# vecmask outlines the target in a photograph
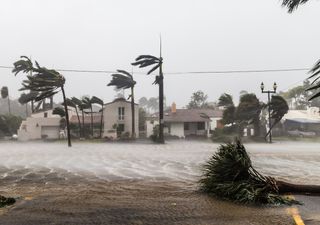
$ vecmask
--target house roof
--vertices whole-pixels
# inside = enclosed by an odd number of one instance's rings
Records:
[[[93,123],[96,124],[100,124],[101,122],[101,115],[93,115]],[[76,115],[72,115],[74,116],[71,116],[70,121],[70,123],[77,124],[78,124],[78,119]],[[91,116],[84,116],[84,123],[87,124],[91,124]],[[80,114],[80,121],[82,124],[82,117]]]
[[[309,119],[301,118],[294,118],[292,119],[286,119],[285,122],[292,122],[304,124],[320,124],[320,120]]]
[[[107,105],[117,102],[123,102],[131,104],[131,101],[129,101],[124,98],[117,98],[115,99],[111,102],[104,104]],[[135,105],[138,105],[136,102]]]
[[[222,117],[222,111],[218,110],[208,109],[177,109],[175,113],[172,113],[170,109],[164,112],[164,121],[167,122],[208,122],[212,120],[208,119],[210,118],[218,118]],[[206,118],[206,117],[201,114],[209,115],[208,116],[209,118]]]

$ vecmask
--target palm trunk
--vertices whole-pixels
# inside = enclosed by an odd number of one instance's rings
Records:
[[[164,79],[162,69],[162,64],[161,62],[159,69],[159,79],[160,77],[159,84],[159,141],[160,143],[164,143],[164,123],[163,106],[164,91],[163,82]]]
[[[82,110],[82,137],[85,138],[85,132],[84,119],[84,110]]]
[[[67,131],[68,145],[70,147],[72,146],[71,141],[70,130],[69,117],[68,108],[66,102],[66,98],[65,93],[63,85],[61,88],[63,96],[64,104],[64,105],[66,116]]]
[[[11,108],[9,94],[8,96],[8,109],[10,115],[11,113]]]
[[[102,138],[102,133],[103,119],[103,115],[104,105],[102,104],[101,114],[100,127],[100,138]]]
[[[79,132],[79,136],[81,139],[81,124],[79,114],[77,108],[77,106],[75,106],[76,113],[78,120]]]
[[[320,194],[320,186],[318,185],[304,185],[288,183],[283,181],[276,181],[276,183],[279,189],[279,193],[281,194],[290,193],[295,193],[306,194],[310,193],[315,194]]]
[[[91,111],[91,131],[92,139],[94,135],[93,122],[93,112],[92,105],[90,105]]]
[[[136,135],[135,130],[135,108],[134,93],[134,87],[131,87],[131,103],[132,119],[132,131],[131,135],[132,139],[135,139]]]
[[[26,119],[28,116],[28,103],[24,104],[26,105]]]

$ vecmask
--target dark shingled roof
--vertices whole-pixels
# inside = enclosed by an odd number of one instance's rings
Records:
[[[211,120],[202,115],[204,114],[211,118],[218,118],[222,117],[223,112],[219,110],[207,109],[178,109],[177,108],[176,113],[172,113],[171,110],[167,111],[164,112],[164,121],[167,122],[208,122]]]

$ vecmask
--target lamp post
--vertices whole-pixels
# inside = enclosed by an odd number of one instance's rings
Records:
[[[260,87],[262,92],[263,93],[267,93],[268,95],[268,110],[269,126],[269,143],[272,143],[272,139],[271,124],[271,120],[270,105],[270,94],[272,94],[276,93],[277,86],[276,82],[274,82],[273,87],[273,91],[267,90],[269,91],[264,91],[264,83],[262,82]]]

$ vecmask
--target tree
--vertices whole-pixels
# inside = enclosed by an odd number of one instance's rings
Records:
[[[100,138],[102,138],[102,134],[103,122],[103,118],[104,104],[103,100],[95,96],[94,95],[91,99],[91,103],[94,104],[99,104],[97,105],[101,106],[101,110],[99,111],[101,111],[100,126]]]
[[[208,106],[207,100],[208,96],[202,91],[200,90],[192,94],[191,99],[191,100],[187,106],[188,109],[194,109],[207,108]]]
[[[226,93],[225,93],[221,95],[218,100],[218,106],[222,106],[226,108],[230,106],[234,106],[233,97],[230,95]]]
[[[271,127],[265,136],[266,137],[269,135],[272,129],[276,124],[280,122],[284,115],[287,114],[287,113],[289,109],[288,105],[286,101],[283,97],[279,96],[273,95],[269,104],[270,105],[265,105],[269,107],[270,107],[270,116],[273,121]]]
[[[236,111],[236,118],[238,121],[239,126],[240,130],[241,130],[244,125],[246,125],[253,124],[255,133],[254,134],[256,137],[260,135],[260,114],[263,106],[259,101],[255,94],[245,94],[240,97],[240,101]]]
[[[294,11],[300,4],[303,4],[309,1],[310,0],[282,0],[282,5],[288,8],[288,12],[290,13]]]
[[[14,63],[14,69],[11,71],[16,75],[21,72],[27,74],[31,72],[34,74],[32,75],[27,75],[27,79],[22,82],[23,87],[19,90],[23,91],[26,90],[30,91],[34,91],[38,94],[33,98],[36,102],[52,96],[61,91],[63,96],[64,107],[66,114],[67,133],[68,139],[68,146],[71,147],[71,141],[69,120],[68,109],[67,110],[66,97],[64,87],[66,81],[64,76],[57,71],[52,69],[48,69],[39,65],[37,61],[35,61],[35,67],[32,62],[28,57],[22,56],[20,61],[19,60]]]
[[[1,88],[1,96],[3,99],[8,98],[8,109],[10,115],[11,113],[10,100],[8,87],[4,86]]]
[[[309,72],[312,75],[307,79],[314,79],[311,84],[311,86],[306,90],[308,91],[312,91],[316,90],[316,92],[311,96],[309,100],[311,101],[312,100],[319,97],[320,95],[320,81],[319,83],[320,75],[320,59]]]
[[[162,68],[163,62],[163,60],[161,52],[161,39],[160,42],[160,56],[159,58],[151,55],[141,55],[137,57],[134,63],[131,64],[134,66],[139,66],[139,68],[149,67],[149,66],[153,65],[152,69],[149,70],[147,74],[148,75],[155,71],[155,70],[159,69],[159,75],[155,77],[155,80],[153,84],[155,84],[159,85],[159,143],[164,143],[164,132],[163,134],[164,124],[163,113],[164,99],[163,80],[164,80]]]
[[[129,72],[122,70],[117,70],[117,73],[113,74],[112,75],[112,79],[108,85],[109,86],[114,86],[118,89],[122,89],[123,90],[127,89],[131,89],[131,93],[129,97],[130,100],[131,98],[131,103],[132,121],[132,129],[131,136],[133,140],[136,136],[135,131],[135,110],[134,91],[134,86],[136,85],[136,81],[133,78],[132,74],[129,73]]]
[[[223,124],[232,124],[232,126],[235,122],[236,117],[235,119],[236,108],[234,104],[232,96],[226,93],[225,93],[221,95],[218,100],[218,106],[221,106],[225,108],[223,112],[223,116],[222,121]]]

